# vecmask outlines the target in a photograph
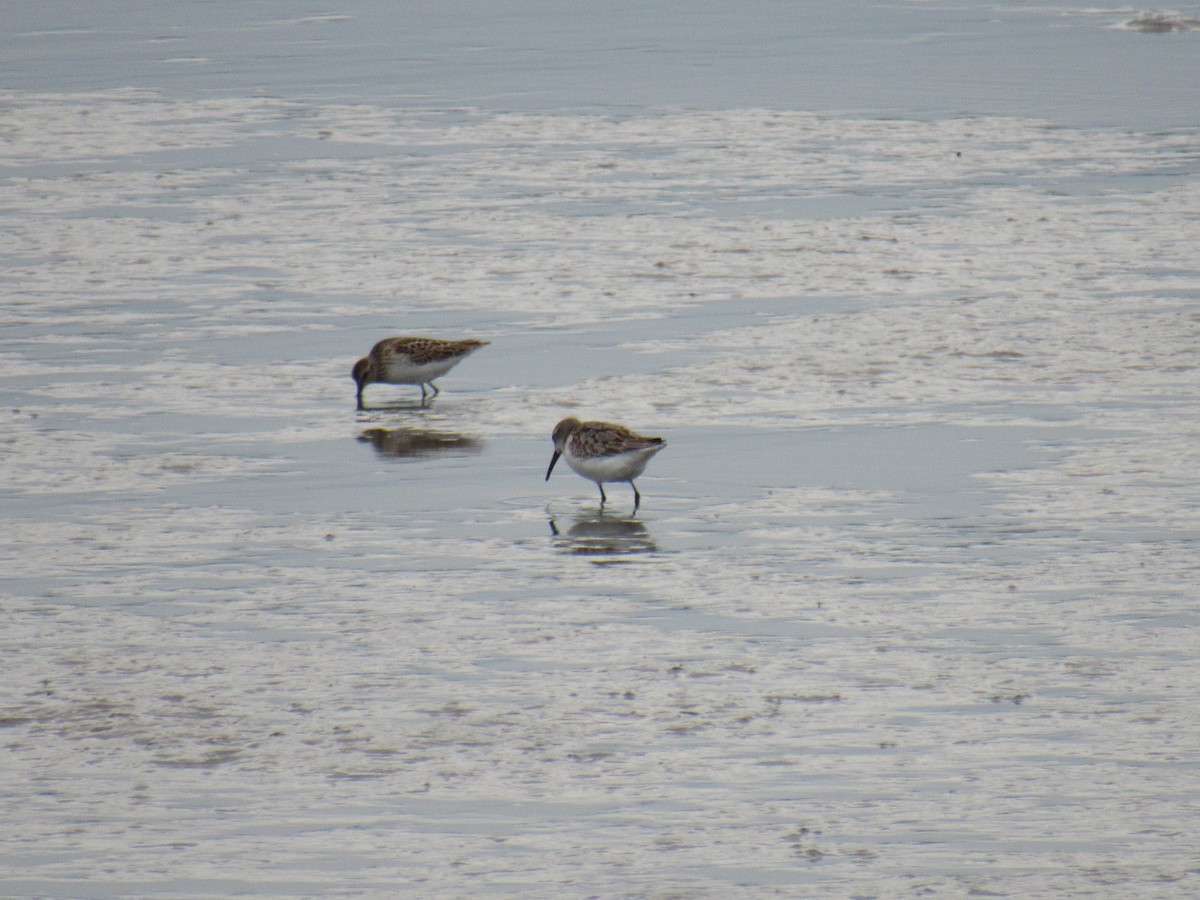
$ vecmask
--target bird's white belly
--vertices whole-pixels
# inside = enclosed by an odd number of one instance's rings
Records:
[[[392,384],[425,384],[446,373],[459,361],[461,357],[417,365],[396,360],[387,363],[383,368],[382,376],[379,381]]]
[[[634,450],[611,456],[577,458],[568,453],[564,454],[567,463],[576,473],[597,483],[630,481],[641,475],[651,457],[666,445],[657,445],[643,449]]]

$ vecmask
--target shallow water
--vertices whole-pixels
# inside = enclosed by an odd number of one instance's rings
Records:
[[[63,71],[29,39],[1,101],[3,258],[0,609],[6,676],[0,689],[0,893],[13,896],[774,896],[1012,895],[1191,896],[1197,889],[1198,644],[1200,269],[1200,144],[1169,102],[1135,115],[1076,91],[1073,115],[1013,115],[970,78],[951,109],[915,98],[909,110],[781,99],[770,91],[665,109],[621,91],[606,109],[564,73],[529,103],[482,102],[483,79],[431,53],[418,103],[375,89],[351,103],[337,93],[379,61],[369,52],[298,43],[331,66],[296,80],[289,62],[252,51],[259,31],[187,6],[186,41],[225,40],[227,66],[209,60],[166,78],[168,25],[115,12],[112,27],[55,25],[49,46],[87,50]],[[627,486],[612,485],[603,511],[594,487],[563,468],[544,483],[552,425],[565,414],[615,419],[669,441],[643,477],[637,518]],[[374,340],[390,332],[483,337],[493,343],[441,379],[442,395],[422,408],[416,388],[373,386],[357,414],[349,368]],[[1038,24],[1154,49],[1166,75],[1189,32],[1150,35],[1122,27],[1133,11],[986,8],[980,66],[993,65]],[[934,4],[884,4],[874,32],[828,22],[827,48],[891,41],[885,23],[976,15]],[[519,15],[478,57],[519,84],[555,67],[536,53],[516,64]],[[101,59],[138,46],[122,88],[106,82]],[[370,34],[374,13],[293,23]],[[564,29],[580,41],[623,47],[622,26]],[[258,91],[259,70],[286,82],[288,91]],[[470,26],[427,33],[469,44]],[[739,24],[754,36],[768,27],[761,14]],[[1129,101],[1144,73],[1114,92]]]

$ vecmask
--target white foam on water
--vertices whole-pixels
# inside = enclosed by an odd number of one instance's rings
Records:
[[[1196,134],[1073,130],[1013,117],[923,122],[749,110],[612,115],[397,109],[230,98],[193,103],[123,91],[85,95],[4,94],[4,264],[0,382],[5,386],[3,591],[4,893],[49,896],[156,894],[684,895],[974,893],[1185,895],[1194,880],[1187,826],[1196,816],[1196,544],[1200,531]],[[544,484],[552,424],[565,413],[618,419],[669,441],[642,479],[639,519],[622,484],[600,516],[593,485],[562,472]],[[381,335],[404,332],[482,336],[493,343],[442,379],[443,394],[426,409],[405,388],[371,387],[380,409],[355,414],[349,367]],[[400,448],[424,434],[447,436],[424,455],[387,454],[387,431]]]

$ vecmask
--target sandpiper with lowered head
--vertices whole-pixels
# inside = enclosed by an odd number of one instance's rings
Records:
[[[372,348],[369,354],[354,364],[352,375],[357,385],[357,409],[363,410],[363,391],[368,385],[376,383],[421,385],[423,406],[427,400],[426,385],[433,389],[433,397],[441,392],[432,381],[447,372],[468,355],[490,342],[476,339],[448,340],[420,337],[390,337],[379,341]]]
[[[642,436],[621,425],[597,421],[582,422],[573,416],[560,421],[553,430],[554,451],[546,476],[547,481],[561,455],[575,472],[597,484],[600,491],[602,506],[607,502],[603,482],[629,482],[635,496],[634,515],[640,506],[640,495],[634,482],[643,472],[650,459],[667,445],[663,438]]]

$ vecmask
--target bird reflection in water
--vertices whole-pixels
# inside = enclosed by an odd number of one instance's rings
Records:
[[[469,455],[481,452],[483,446],[479,440],[458,433],[414,428],[401,428],[393,429],[371,428],[358,435],[359,442],[371,444],[380,456],[398,459],[411,459],[442,455]]]
[[[604,515],[604,513],[578,516],[565,532],[560,530],[554,517],[550,517],[549,524],[556,548],[561,552],[579,555],[603,556],[624,555],[655,552],[658,548],[646,526],[636,519]]]

